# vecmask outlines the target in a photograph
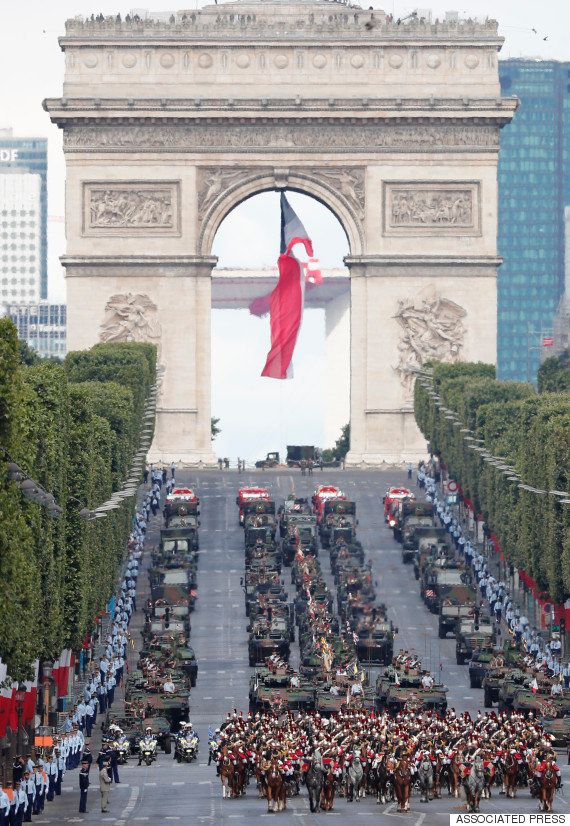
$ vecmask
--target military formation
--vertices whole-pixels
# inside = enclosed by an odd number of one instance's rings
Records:
[[[426,802],[446,794],[458,796],[462,789],[469,810],[478,812],[480,800],[499,793],[511,798],[524,789],[539,801],[540,808],[549,812],[560,777],[553,749],[565,728],[568,699],[556,675],[538,671],[523,642],[511,637],[500,646],[496,615],[479,592],[476,576],[462,553],[455,525],[445,524],[433,485],[428,485],[429,499],[420,503],[408,488],[389,488],[384,499],[385,519],[402,545],[402,562],[412,563],[426,609],[437,615],[440,638],[455,635],[457,664],[467,664],[471,685],[484,689],[485,705],[491,705],[491,681],[500,698],[499,708],[473,718],[448,707],[446,690],[411,651],[394,652],[395,629],[389,620],[386,606],[377,601],[372,571],[356,533],[356,506],[335,486],[318,485],[310,501],[292,495],[277,509],[267,489],[242,489],[236,498],[245,535],[245,574],[242,580],[249,626],[249,664],[255,668],[250,680],[249,713],[232,712],[210,738],[210,758],[216,765],[224,797],[240,798],[252,784],[271,812],[285,810],[289,798],[307,789],[311,811],[332,810],[336,795],[353,801],[370,794],[382,803],[393,801],[401,812],[409,809],[412,792]],[[320,564],[319,551],[327,550],[336,593],[330,589]],[[289,598],[282,569],[290,566],[295,594]],[[289,662],[296,635],[299,647],[299,669],[293,669]],[[374,686],[370,685],[370,665],[381,669]]]
[[[197,683],[198,665],[190,640],[191,616],[197,595],[197,577],[199,554],[199,499],[192,489],[178,486],[172,480],[167,486],[163,510],[164,521],[158,545],[152,551],[149,571],[150,597],[145,607],[145,620],[137,667],[129,674],[125,684],[124,715],[110,717],[107,736],[112,748],[125,763],[131,754],[138,756],[138,764],[151,765],[156,759],[159,750],[173,755],[178,762],[192,762],[197,756],[199,738],[189,721],[191,688]]]

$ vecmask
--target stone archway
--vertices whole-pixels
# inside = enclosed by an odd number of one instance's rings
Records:
[[[152,458],[210,464],[210,330],[212,242],[220,222],[239,202],[260,191],[289,188],[314,196],[334,212],[348,237],[351,303],[351,465],[397,462],[417,458],[426,448],[414,422],[411,405],[414,369],[430,358],[495,361],[496,285],[497,162],[499,129],[512,118],[517,101],[501,99],[496,58],[502,43],[495,23],[411,20],[398,25],[381,12],[367,13],[341,3],[241,0],[174,15],[169,21],[132,19],[69,20],[60,43],[67,57],[63,96],[43,102],[52,119],[63,131],[67,169],[66,200],[68,342],[71,349],[87,348],[100,339],[139,337],[158,342],[164,373]]]

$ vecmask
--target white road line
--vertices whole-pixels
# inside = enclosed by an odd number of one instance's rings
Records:
[[[212,783],[211,779],[206,781],[200,781],[199,780],[198,785],[208,785]]]
[[[173,786],[181,786],[185,785],[185,781],[174,781],[170,784]]]
[[[472,700],[474,699],[473,696],[468,695],[463,697],[464,700]]]
[[[383,814],[385,815],[390,813],[396,806],[396,804],[394,803],[390,803],[382,813]]]
[[[423,813],[421,814],[420,814],[416,821],[415,820],[414,826],[421,826],[427,814]]]
[[[145,782],[144,785],[147,786],[155,786],[158,784],[155,782]]]

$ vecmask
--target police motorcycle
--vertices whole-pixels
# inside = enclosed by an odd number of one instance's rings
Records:
[[[157,751],[157,739],[153,736],[151,727],[147,727],[145,734],[138,743],[139,753],[139,767],[143,761],[149,767],[155,759],[156,761]]]
[[[113,739],[112,740],[112,747],[115,751],[117,756],[117,761],[119,765],[125,765],[127,762],[131,751],[130,742],[120,727],[114,724],[109,727],[109,733]]]
[[[209,731],[209,747],[208,766],[213,762],[217,765],[217,774],[219,775],[220,771],[219,762],[219,739],[221,731],[218,727],[213,735]]]
[[[180,731],[176,738],[174,753],[174,758],[179,763],[184,762],[189,763],[197,758],[199,740],[198,735],[194,731],[191,723],[182,723]]]

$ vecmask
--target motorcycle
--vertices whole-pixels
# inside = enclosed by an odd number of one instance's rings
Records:
[[[198,740],[196,736],[189,737],[179,737],[176,742],[175,752],[174,756],[178,763],[185,762],[189,763],[196,759],[198,750]]]
[[[130,755],[130,745],[127,739],[121,742],[117,742],[113,745],[117,755],[117,761],[119,765],[125,765],[127,762]]]
[[[139,743],[139,765],[143,760],[147,766],[150,766],[156,758],[157,747],[157,743],[154,739],[149,741],[141,740]]]
[[[219,743],[215,740],[210,740],[209,745],[209,749],[208,766],[213,762],[217,765],[218,764],[219,748]],[[218,768],[218,775],[219,773],[219,766]]]

